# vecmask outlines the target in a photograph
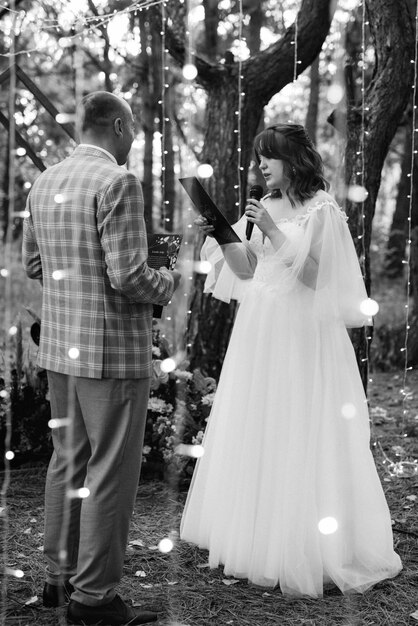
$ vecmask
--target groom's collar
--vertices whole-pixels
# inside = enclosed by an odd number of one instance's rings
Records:
[[[94,149],[102,152],[108,157],[116,164],[117,164],[116,158],[110,152],[103,148],[99,146],[92,144],[82,143],[78,145],[78,147],[85,148],[92,148]]]

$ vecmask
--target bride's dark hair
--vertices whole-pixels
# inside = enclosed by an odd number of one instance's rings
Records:
[[[303,126],[296,124],[277,124],[268,127],[256,136],[254,143],[254,147],[257,160],[260,164],[260,156],[273,159],[281,159],[284,163],[284,173],[291,183],[286,192],[292,205],[295,206],[295,200],[302,203],[306,200],[312,198],[318,190],[329,190],[329,185],[324,177],[322,159],[317,151]],[[277,197],[281,196],[280,190],[275,190],[271,195]]]

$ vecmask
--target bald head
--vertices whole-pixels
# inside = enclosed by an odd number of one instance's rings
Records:
[[[106,91],[96,91],[85,96],[81,102],[79,118],[79,126],[81,141],[99,146],[111,152],[116,158],[119,164],[125,163],[134,137],[134,121],[131,108],[125,100]]]

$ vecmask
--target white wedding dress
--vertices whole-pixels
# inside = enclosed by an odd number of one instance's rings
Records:
[[[371,322],[360,311],[360,302],[367,298],[354,246],[343,213],[328,194],[320,190],[307,206],[305,214],[276,223],[288,240],[277,252],[255,227],[250,243],[229,244],[231,263],[241,280],[230,268],[213,238],[207,238],[202,255],[212,262],[212,268],[205,287],[221,300],[238,299],[240,304],[203,443],[205,453],[196,466],[181,523],[181,538],[208,550],[210,567],[224,566],[224,573],[264,587],[279,586],[284,594],[322,597],[324,584],[333,582],[342,592],[363,591],[379,581],[396,575],[402,568],[399,556],[394,552],[390,515],[369,447],[370,430],[367,405],[353,349],[345,326],[361,326]],[[318,269],[316,279],[304,278],[304,269],[313,258]],[[245,243],[245,217],[234,228]]]

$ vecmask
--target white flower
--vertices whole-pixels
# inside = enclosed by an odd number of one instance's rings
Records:
[[[173,372],[177,379],[187,381],[192,379],[193,378],[193,374],[190,372],[183,370],[182,370],[177,369]]]
[[[146,455],[150,453],[151,449],[151,447],[147,445],[144,446],[142,451],[144,455]]]
[[[196,436],[192,438],[192,444],[195,445],[200,445],[202,442],[204,434],[204,432],[205,431],[201,430],[196,434]]]
[[[202,405],[212,406],[215,395],[215,392],[211,392],[204,396],[203,396],[201,401]]]
[[[148,401],[148,410],[161,414],[167,414],[172,412],[173,408],[171,404],[165,402],[163,399],[155,397],[150,397]]]
[[[156,346],[152,346],[152,354],[157,357],[159,357],[161,356],[161,352],[160,348]]]

